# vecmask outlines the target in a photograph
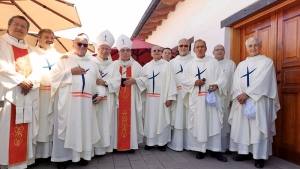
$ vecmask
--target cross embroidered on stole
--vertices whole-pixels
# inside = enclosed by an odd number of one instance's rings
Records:
[[[124,86],[120,85],[119,100],[118,119],[118,137],[117,150],[122,151],[130,150],[130,146],[131,126],[131,86]],[[126,74],[126,78],[132,77],[131,76],[131,66],[129,67],[127,67]],[[120,74],[122,74],[122,67],[120,67]]]
[[[28,129],[28,123],[16,124],[16,106],[12,104],[11,113],[10,127],[9,146],[9,165],[13,165],[22,163],[27,161],[27,151]],[[15,68],[18,73],[22,74],[26,77],[27,77],[31,74],[32,68],[29,60],[28,53],[27,49],[21,49],[14,46],[12,46],[12,50],[14,55],[15,63]]]

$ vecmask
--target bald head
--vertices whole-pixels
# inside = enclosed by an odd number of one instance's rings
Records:
[[[224,59],[225,51],[224,46],[220,44],[218,46],[217,44],[214,48],[213,52],[212,52],[215,57],[215,59],[217,59],[219,61]]]

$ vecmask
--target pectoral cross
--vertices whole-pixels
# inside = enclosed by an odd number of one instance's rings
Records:
[[[241,76],[241,78],[246,77],[247,77],[247,87],[251,86],[250,85],[250,74],[254,72],[256,69],[257,68],[253,69],[250,73],[247,65],[247,73],[245,75]]]
[[[153,80],[152,84],[153,82],[153,94],[154,96],[155,83],[155,77],[159,75],[160,72],[155,75],[154,72],[153,70],[153,76],[147,79],[152,79]]]
[[[201,74],[205,72],[206,70],[206,69],[201,72],[200,71],[199,67],[197,67],[198,69],[198,73],[194,76],[197,77],[199,78],[197,79],[201,79]],[[199,86],[199,92],[201,92],[201,86]]]
[[[183,71],[182,65],[180,63],[180,69],[176,74],[182,73]]]
[[[47,65],[47,66],[42,67],[44,68],[48,68],[50,72],[52,66],[55,64],[50,65],[49,61],[46,59]]]

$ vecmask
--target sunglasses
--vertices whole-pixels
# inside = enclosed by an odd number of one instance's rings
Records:
[[[119,51],[123,53],[126,52],[130,52],[132,50],[128,49],[122,49]]]
[[[163,50],[158,50],[160,49],[156,50],[153,50],[153,52],[161,52]]]
[[[77,43],[77,44],[80,48],[83,44],[83,47],[86,47],[84,48],[88,47],[88,44],[82,43]]]
[[[179,45],[179,47],[190,47],[187,45]]]

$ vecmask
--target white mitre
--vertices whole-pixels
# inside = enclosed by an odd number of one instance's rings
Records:
[[[116,44],[117,48],[119,51],[123,48],[127,48],[131,49],[132,45],[132,41],[125,35],[123,34],[117,39]]]
[[[99,46],[103,44],[107,45],[111,47],[112,47],[115,42],[115,40],[113,36],[110,31],[106,30],[102,32],[98,35],[98,36],[96,40],[97,40],[97,45]]]

